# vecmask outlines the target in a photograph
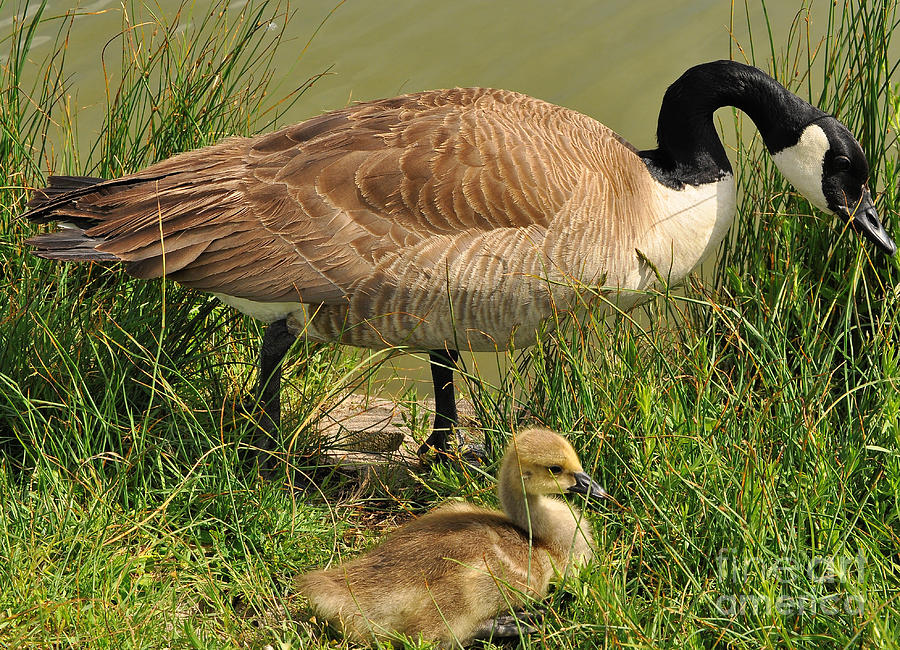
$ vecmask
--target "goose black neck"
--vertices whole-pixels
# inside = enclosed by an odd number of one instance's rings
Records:
[[[667,89],[660,110],[657,133],[658,149],[639,152],[651,174],[663,184],[680,190],[685,184],[698,185],[716,181],[733,171],[713,122],[713,111],[724,106],[734,106],[746,113],[756,125],[769,151],[775,153],[798,142],[803,129],[813,121],[828,115],[790,92],[768,75],[757,68],[732,61],[716,61],[692,67]]]

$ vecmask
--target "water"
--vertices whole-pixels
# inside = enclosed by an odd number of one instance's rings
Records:
[[[501,87],[519,91],[590,114],[626,137],[639,148],[652,146],[658,107],[666,86],[696,62],[729,57],[731,5],[727,0],[672,0],[666,1],[594,0],[490,2],[486,0],[425,1],[419,0],[349,0],[337,6],[334,0],[307,0],[293,7],[277,79],[285,91],[319,72],[330,69],[285,117],[286,124],[357,101],[434,88],[475,85]],[[100,56],[108,42],[107,65],[119,62],[115,39],[122,26],[122,6],[112,0],[80,3],[69,42],[65,68],[73,73],[82,134],[89,135],[102,116],[99,102],[106,96]],[[768,10],[777,35],[786,33],[800,3],[778,2]],[[143,10],[126,9],[139,17],[171,16],[180,5],[177,1],[148,2]],[[41,29],[34,52],[35,59],[48,50],[60,21],[53,21]],[[0,2],[0,36],[11,30],[13,6]],[[734,38],[749,52],[749,40],[739,6]],[[72,3],[56,0],[49,2],[45,16],[63,15]],[[183,15],[202,13],[204,4],[187,3]],[[750,12],[757,26],[762,26],[760,7],[754,2]],[[304,48],[321,21],[325,21],[304,54]],[[230,5],[235,11],[244,3],[235,1]]]
[[[284,117],[285,125],[356,101],[433,88],[476,85],[513,89],[581,111],[600,120],[640,148],[653,147],[658,108],[666,87],[692,64],[741,54],[734,42],[751,52],[743,6],[737,5],[734,34],[729,34],[732,6],[728,0],[603,0],[489,2],[485,0],[390,0],[348,0],[336,6],[335,0],[309,0],[290,6],[293,12],[275,79],[284,93],[317,73],[330,69]],[[81,3],[70,34],[65,68],[71,73],[80,134],[80,148],[84,153],[101,120],[106,90],[101,62],[102,49],[112,41],[105,60],[112,67],[120,61],[116,37],[121,30],[123,7],[112,0]],[[430,391],[430,378],[422,359],[404,356],[378,374],[392,394],[415,381],[420,395]],[[801,3],[783,1],[767,7],[777,43],[783,41]],[[37,60],[47,54],[61,21],[49,21],[39,33],[32,56]],[[758,56],[766,57],[761,5],[749,0]],[[148,20],[152,15],[171,16],[181,3],[169,1],[148,4],[136,14]],[[12,30],[14,7],[0,2],[0,38]],[[489,381],[496,378],[498,364],[494,355],[479,355],[478,365]],[[63,15],[73,4],[54,0],[45,15]],[[205,3],[186,3],[183,14],[203,13]],[[322,21],[326,20],[305,52],[304,48]],[[229,7],[237,11],[243,3],[234,1]]]

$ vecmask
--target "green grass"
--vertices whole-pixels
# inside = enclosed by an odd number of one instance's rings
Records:
[[[234,404],[252,384],[258,327],[207,298],[165,282],[132,281],[114,266],[64,266],[31,258],[22,242],[33,230],[19,219],[29,188],[42,184],[47,166],[59,173],[119,174],[230,134],[266,131],[304,88],[279,98],[268,92],[279,35],[261,26],[284,23],[286,8],[264,3],[241,14],[219,9],[181,33],[179,16],[156,19],[139,5],[129,7],[132,20],[107,49],[108,117],[92,149],[78,151],[75,117],[66,101],[65,37],[72,18],[41,13],[26,16],[0,45],[8,56],[0,72],[0,231],[0,414],[0,647],[48,647],[347,647],[312,620],[291,586],[297,573],[369,547],[382,533],[443,499],[465,497],[493,505],[491,480],[438,467],[418,484],[358,487],[350,476],[320,467],[310,426],[320,405],[358,382],[360,354],[333,346],[295,345],[287,365],[286,445],[278,451],[307,486],[292,490],[247,468],[252,425],[234,413]],[[600,549],[594,564],[551,594],[543,627],[524,647],[895,647],[900,645],[900,392],[897,269],[792,193],[776,173],[747,120],[739,116],[724,129],[735,144],[741,191],[738,224],[709,278],[694,277],[684,292],[658,294],[641,313],[602,320],[590,309],[561,321],[534,349],[515,355],[498,388],[469,382],[481,423],[498,449],[512,427],[537,422],[568,432],[586,465],[616,498],[591,515]],[[735,49],[819,105],[838,114],[868,150],[879,210],[891,231],[898,205],[900,98],[889,43],[897,23],[897,2],[817,6],[812,42],[801,12],[787,43],[771,43],[766,24],[751,25],[752,42]],[[35,33],[57,34],[57,44],[34,84],[22,75]]]

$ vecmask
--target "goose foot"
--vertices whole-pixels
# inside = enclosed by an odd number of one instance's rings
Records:
[[[476,631],[475,638],[484,640],[516,638],[538,632],[538,624],[544,619],[544,613],[540,610],[534,611],[521,610],[501,615],[483,623],[481,627]]]
[[[443,463],[460,462],[475,469],[483,469],[488,463],[488,454],[483,444],[476,443],[461,442],[452,449],[440,449],[427,442],[420,447],[417,453],[421,462],[426,463],[429,454],[433,454],[434,462]]]
[[[487,450],[484,444],[476,443],[465,443],[458,448],[457,452],[462,461],[471,466],[478,468],[482,468],[486,466],[489,460]]]
[[[489,458],[486,448],[483,444],[466,442],[461,435],[456,434],[456,443],[452,448],[447,444],[446,435],[436,436],[438,432],[434,432],[419,448],[416,454],[423,463],[431,452],[437,462],[451,462],[457,460],[474,468],[483,468],[488,464]]]

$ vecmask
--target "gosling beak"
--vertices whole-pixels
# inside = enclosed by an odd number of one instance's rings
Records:
[[[881,224],[869,190],[865,188],[858,204],[852,209],[848,206],[839,206],[839,212],[842,217],[849,221],[852,228],[871,242],[882,252],[889,256],[893,256],[897,249],[896,244]]]
[[[589,499],[595,499],[606,498],[610,496],[604,489],[585,472],[576,472],[574,476],[576,483],[568,489],[568,492],[587,495]]]

